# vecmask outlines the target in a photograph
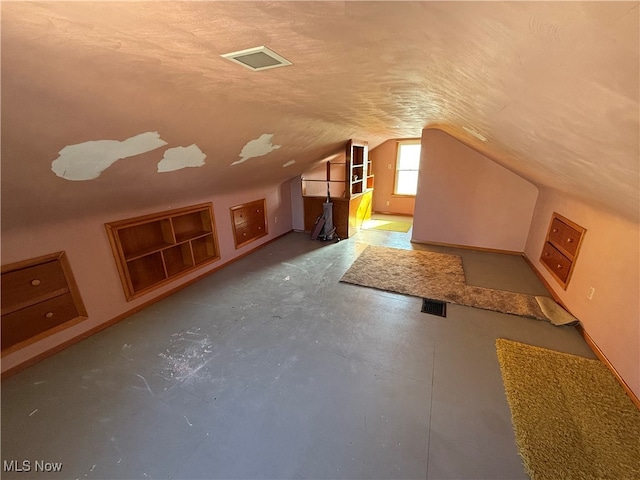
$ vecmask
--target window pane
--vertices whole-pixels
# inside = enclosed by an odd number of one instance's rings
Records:
[[[418,171],[398,171],[397,174],[396,194],[403,195],[415,195],[417,190]]]
[[[399,147],[400,150],[397,168],[399,170],[418,170],[419,166],[421,145],[419,144],[401,144]]]

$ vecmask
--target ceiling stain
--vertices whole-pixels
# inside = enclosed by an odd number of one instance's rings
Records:
[[[230,165],[235,165],[240,164],[252,158],[263,156],[268,154],[275,150],[279,149],[281,146],[272,144],[273,134],[262,134],[259,138],[249,141],[242,149],[240,156],[240,160],[235,161]]]
[[[202,167],[205,163],[206,155],[201,151],[197,145],[193,144],[187,147],[177,147],[171,148],[165,151],[163,158],[157,165],[157,171],[160,173],[169,172],[191,167]]]
[[[119,160],[141,154],[158,148],[167,144],[164,140],[162,140],[157,132],[147,132],[127,139],[123,141],[111,140],[104,140],[90,141],[64,147],[59,153],[59,157],[51,163],[51,170],[58,176],[67,180],[76,181],[94,180],[99,177],[102,172]]]
[[[540,188],[556,190],[569,197],[637,222],[640,215],[640,18],[638,2],[397,2],[393,1],[299,2],[230,1],[226,2],[1,2],[2,185],[3,229],[127,209],[150,208],[155,198],[171,202],[286,182],[342,149],[350,137],[369,141],[370,150],[392,138],[417,138],[424,128],[439,127]],[[100,189],[91,182],[60,182],[51,172],[51,161],[61,149],[93,139],[124,139],[133,132],[162,132],[162,141],[172,145],[195,145],[212,161],[180,172],[188,182],[175,182],[175,176],[155,174],[159,156],[153,152],[110,166],[119,153],[82,155],[97,165],[75,174],[59,159],[54,171],[67,179],[99,176]],[[219,55],[256,45],[266,45],[294,63],[288,68],[251,72],[229,62]],[[488,142],[473,138],[463,127],[479,132]],[[110,150],[116,145],[101,144],[100,148]],[[296,163],[280,169],[294,157]]]

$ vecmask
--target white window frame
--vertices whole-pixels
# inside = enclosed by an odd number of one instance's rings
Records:
[[[394,178],[393,195],[401,197],[415,197],[417,192],[417,181],[418,183],[417,173],[419,170],[419,164],[417,169],[399,169],[400,163],[401,145],[421,145],[421,139],[409,139],[407,140],[401,140],[397,141],[396,148],[396,154],[395,171]],[[398,188],[399,172],[403,171],[416,171],[416,183],[415,187],[416,193],[398,193]]]

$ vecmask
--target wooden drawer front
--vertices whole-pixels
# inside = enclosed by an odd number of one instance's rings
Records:
[[[235,228],[235,232],[237,243],[243,243],[247,241],[263,235],[264,231],[262,227],[258,225],[252,224],[244,224]]]
[[[541,258],[542,262],[563,282],[567,281],[572,264],[570,260],[568,259],[550,243],[548,241],[544,246]]]
[[[45,263],[9,272],[2,274],[2,308],[3,312],[8,309],[13,310],[13,307],[27,306],[39,299],[43,299],[68,292],[68,285],[62,267],[58,261],[51,261]]]
[[[233,211],[233,220],[235,226],[240,226],[248,223],[249,215],[250,213],[248,207],[243,207]]]
[[[254,240],[267,234],[265,214],[265,208],[264,199],[234,207],[231,209],[231,213],[233,225],[236,249]]]
[[[233,211],[234,225],[239,226],[245,224],[252,224],[260,225],[264,227],[265,220],[264,219],[264,210],[263,205],[251,204],[238,209]]]
[[[77,309],[70,294],[65,294],[17,311],[11,314],[2,317],[1,332],[2,336],[1,347],[3,350],[9,347],[67,321],[77,317],[79,314]]]
[[[259,225],[264,228],[265,222],[265,216],[264,207],[262,203],[258,204],[253,204],[250,208],[250,212],[248,212],[249,216],[249,223]]]
[[[562,222],[556,218],[553,220],[549,234],[549,240],[561,249],[565,250],[570,256],[574,256],[580,243],[581,233],[570,226]]]

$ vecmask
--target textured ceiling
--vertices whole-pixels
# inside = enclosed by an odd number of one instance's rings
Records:
[[[640,204],[639,141],[639,2],[175,2],[2,2],[2,190],[3,228],[152,204],[243,189],[286,180],[306,171],[313,163],[341,149],[348,138],[363,138],[374,146],[390,138],[419,136],[425,126],[436,125],[494,158],[498,162],[541,187],[552,188],[637,221]],[[114,162],[93,180],[73,181],[58,176],[51,168],[63,149],[90,141],[111,140],[110,145],[156,131],[164,147]],[[266,44],[294,65],[255,73],[220,57],[223,53]],[[183,147],[190,147],[195,167],[158,172],[158,164],[169,148],[177,156]],[[264,155],[247,158],[246,152],[264,140],[270,146]],[[486,144],[467,134],[466,126],[487,138]],[[93,142],[88,150],[96,150],[107,144]]]

